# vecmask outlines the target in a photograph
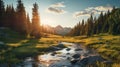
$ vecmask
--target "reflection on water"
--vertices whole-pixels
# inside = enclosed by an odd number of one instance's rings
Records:
[[[31,58],[27,58],[24,62],[24,67],[80,67],[80,64],[82,63],[83,64],[85,60],[83,59],[89,56],[92,56],[93,54],[88,52],[90,51],[82,47],[82,45],[78,44],[80,45],[72,43],[62,42],[62,44],[68,44],[69,45],[68,48],[65,48],[61,50],[53,52],[48,53],[43,55],[39,55],[38,58],[39,61],[37,62],[36,63],[35,59]],[[72,64],[75,63],[78,62],[80,63],[76,64]],[[81,62],[79,62],[80,60]]]
[[[58,66],[62,67],[61,66],[65,67],[69,66],[70,67],[71,65],[71,64],[70,60],[74,58],[72,56],[76,54],[78,54],[82,55],[88,52],[86,50],[81,48],[79,44],[79,49],[82,49],[80,50],[75,50],[78,49],[78,45],[77,47],[76,44],[64,42],[61,43],[64,44],[68,44],[69,45],[68,48],[64,48],[64,49],[54,52],[53,52],[46,54],[38,56],[39,58],[40,63],[44,64],[49,67],[60,67]],[[54,53],[55,53],[55,55],[51,55]],[[81,58],[80,55],[79,58]]]

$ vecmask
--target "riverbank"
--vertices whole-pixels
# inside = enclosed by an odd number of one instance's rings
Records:
[[[120,52],[120,45],[119,47],[120,43],[120,36],[118,35],[111,35],[105,34],[101,34],[99,35],[95,35],[91,37],[87,38],[88,37],[78,36],[73,38],[77,39],[82,41],[79,42],[85,42],[85,46],[96,51],[98,53],[104,58],[110,61],[107,62],[110,66],[115,67],[119,67],[120,65],[120,54],[119,56]],[[99,66],[101,67],[106,66],[104,67],[109,67],[107,65],[102,63],[98,63]],[[104,66],[101,66],[102,65]]]
[[[24,66],[32,66],[30,67],[34,66],[31,64],[36,63],[36,66],[39,67],[39,66],[44,67],[60,67],[64,66],[71,67],[79,67],[83,66],[83,67],[91,65],[93,65],[98,61],[103,62],[104,60],[102,57],[97,54],[94,53],[94,51],[92,51],[86,48],[83,48],[84,45],[82,44],[71,43],[65,42],[61,42],[61,44],[68,44],[67,48],[61,49],[62,50],[57,50],[53,52],[49,52],[42,55],[38,55],[37,61],[34,60],[37,60],[33,58],[32,60],[29,58],[28,58],[24,60],[26,62],[24,62],[20,65],[24,64]]]
[[[17,34],[16,32],[12,32],[8,30],[8,31],[5,33],[10,32],[9,34],[5,34],[5,36],[4,37],[0,37],[0,63],[8,63],[10,64],[15,63],[15,64],[20,62],[23,61],[24,58],[31,56],[35,56],[39,54],[43,54],[53,49],[48,49],[49,47],[58,45],[59,42],[63,42],[78,43],[84,44],[85,46],[89,48],[97,51],[100,55],[106,59],[113,61],[115,64],[116,65],[120,65],[119,63],[120,61],[120,55],[119,57],[120,51],[119,53],[120,49],[119,45],[120,43],[120,38],[119,34],[118,36],[103,34],[104,35],[95,35],[91,37],[82,36],[70,37],[54,35],[49,34],[47,37],[43,37],[40,39],[36,39],[26,38]],[[70,45],[66,43],[65,46],[66,46]],[[15,34],[17,35],[14,35]]]

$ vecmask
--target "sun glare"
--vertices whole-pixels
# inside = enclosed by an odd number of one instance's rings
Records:
[[[41,24],[44,25],[53,25],[54,24],[54,20],[50,18],[45,18],[41,20]]]

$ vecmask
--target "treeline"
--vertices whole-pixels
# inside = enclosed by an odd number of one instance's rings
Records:
[[[55,28],[48,25],[42,25],[41,27],[41,31],[44,33],[42,34],[43,36],[45,32],[45,35],[47,33],[52,34],[56,34],[55,30],[53,29]]]
[[[23,3],[21,0],[17,0],[17,7],[15,8],[14,9],[13,5],[7,5],[7,7],[5,7],[3,0],[0,0],[0,27],[7,27],[18,32],[23,35],[28,36],[26,35],[34,36],[36,38],[40,38],[41,36],[41,32],[40,27],[41,29],[40,24],[40,18],[38,10],[38,4],[36,3],[33,4],[32,13],[32,20],[30,20],[28,12],[27,14]]]
[[[95,34],[106,33],[112,34],[115,35],[120,34],[120,8],[117,8],[113,7],[113,9],[110,13],[109,9],[108,12],[103,14],[103,12],[101,12],[101,13],[97,19],[96,18],[95,16],[94,19],[92,15],[91,14],[90,18],[88,18],[86,22],[83,20],[81,21],[83,22],[80,22],[73,28],[69,34],[69,35],[73,36],[77,36],[84,35],[91,36]]]

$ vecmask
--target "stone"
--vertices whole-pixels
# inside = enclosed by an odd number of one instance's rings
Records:
[[[75,51],[82,51],[84,49],[75,49]]]
[[[97,62],[97,61],[102,62],[105,60],[100,56],[90,56],[85,58],[84,58],[78,62],[76,63],[80,65],[82,64],[83,65],[93,64]]]
[[[69,51],[72,49],[70,48],[65,49],[68,51]]]
[[[72,56],[75,60],[76,59],[80,58],[81,55],[79,54],[75,54]]]
[[[66,55],[70,55],[70,53],[66,53]]]
[[[53,56],[54,56],[58,53],[54,52],[50,54],[52,55]]]
[[[80,60],[78,59],[73,59],[69,62],[71,62],[71,64],[75,64]]]
[[[5,43],[1,41],[0,40],[0,45],[4,45]]]

